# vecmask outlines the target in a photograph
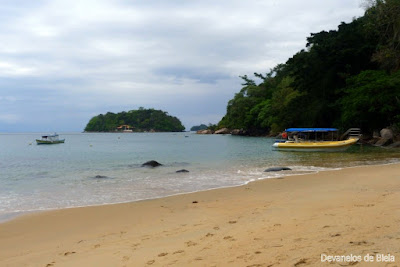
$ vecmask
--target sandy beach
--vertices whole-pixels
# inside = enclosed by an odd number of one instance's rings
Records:
[[[400,163],[391,165],[359,167],[277,179],[269,179],[238,187],[213,190],[131,203],[59,210],[29,214],[4,223],[0,224],[0,266],[309,266],[400,266]]]

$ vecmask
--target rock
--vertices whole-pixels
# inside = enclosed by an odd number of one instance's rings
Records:
[[[176,171],[176,173],[188,173],[189,171],[185,169],[181,169],[181,170]]]
[[[373,145],[378,146],[384,146],[388,145],[392,143],[391,139],[382,138],[380,139]]]
[[[280,171],[287,170],[291,170],[290,168],[286,167],[272,167],[267,169],[263,172],[267,172]]]
[[[377,138],[380,137],[380,133],[376,130],[374,130],[373,133],[373,138]]]
[[[368,140],[368,142],[367,143],[371,145],[373,145],[378,141],[380,140],[380,137],[373,137],[372,139]]]
[[[380,136],[384,139],[393,139],[394,135],[393,136],[393,131],[391,129],[385,128],[380,131]]]
[[[206,130],[208,129],[204,130],[200,130],[195,133],[199,134],[210,134],[214,133],[210,130]]]
[[[229,134],[232,132],[228,129],[226,128],[222,128],[220,129],[216,131],[215,130],[215,134]]]
[[[235,129],[231,131],[231,134],[234,135],[239,135],[243,136],[248,134],[247,131],[246,131],[242,129]]]
[[[399,148],[400,146],[400,141],[398,141],[389,145],[388,144],[388,148]]]
[[[109,178],[109,177],[101,175],[97,175],[93,178],[98,179],[105,179]]]
[[[161,166],[163,165],[154,160],[150,160],[152,161],[149,161],[145,163],[144,163],[140,166],[145,167],[156,167]]]
[[[234,135],[239,135],[240,131],[240,129],[235,129],[231,131],[231,134]]]

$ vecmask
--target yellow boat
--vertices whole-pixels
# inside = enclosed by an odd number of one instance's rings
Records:
[[[304,151],[309,152],[332,151],[344,151],[354,144],[359,140],[358,136],[350,136],[349,139],[337,141],[333,140],[334,136],[334,133],[337,133],[337,129],[333,128],[290,128],[285,130],[283,137],[289,138],[286,140],[277,140],[273,145],[274,150],[287,151]],[[330,136],[332,140],[322,140],[327,137]]]

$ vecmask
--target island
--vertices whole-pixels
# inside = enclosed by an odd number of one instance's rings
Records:
[[[108,112],[105,114],[100,114],[90,119],[84,130],[86,132],[181,132],[185,130],[185,128],[177,117],[171,116],[166,111],[151,109],[146,109],[142,107],[137,110],[124,111],[117,113]]]
[[[205,130],[209,127],[208,126],[204,124],[200,124],[202,125],[198,125],[191,127],[190,131],[194,131]]]

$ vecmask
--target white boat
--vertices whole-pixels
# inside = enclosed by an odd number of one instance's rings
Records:
[[[356,143],[360,139],[356,136],[352,136],[348,139],[344,140],[335,140],[335,135],[337,139],[337,129],[333,128],[290,128],[286,129],[282,136],[285,140],[277,140],[273,145],[274,150],[287,151],[301,151],[310,152],[333,151],[344,151]],[[327,140],[329,138],[332,140]]]
[[[43,144],[53,144],[64,143],[65,141],[65,139],[59,139],[59,135],[56,133],[52,134],[54,135],[43,135],[41,139],[36,139],[36,141],[38,145]]]

